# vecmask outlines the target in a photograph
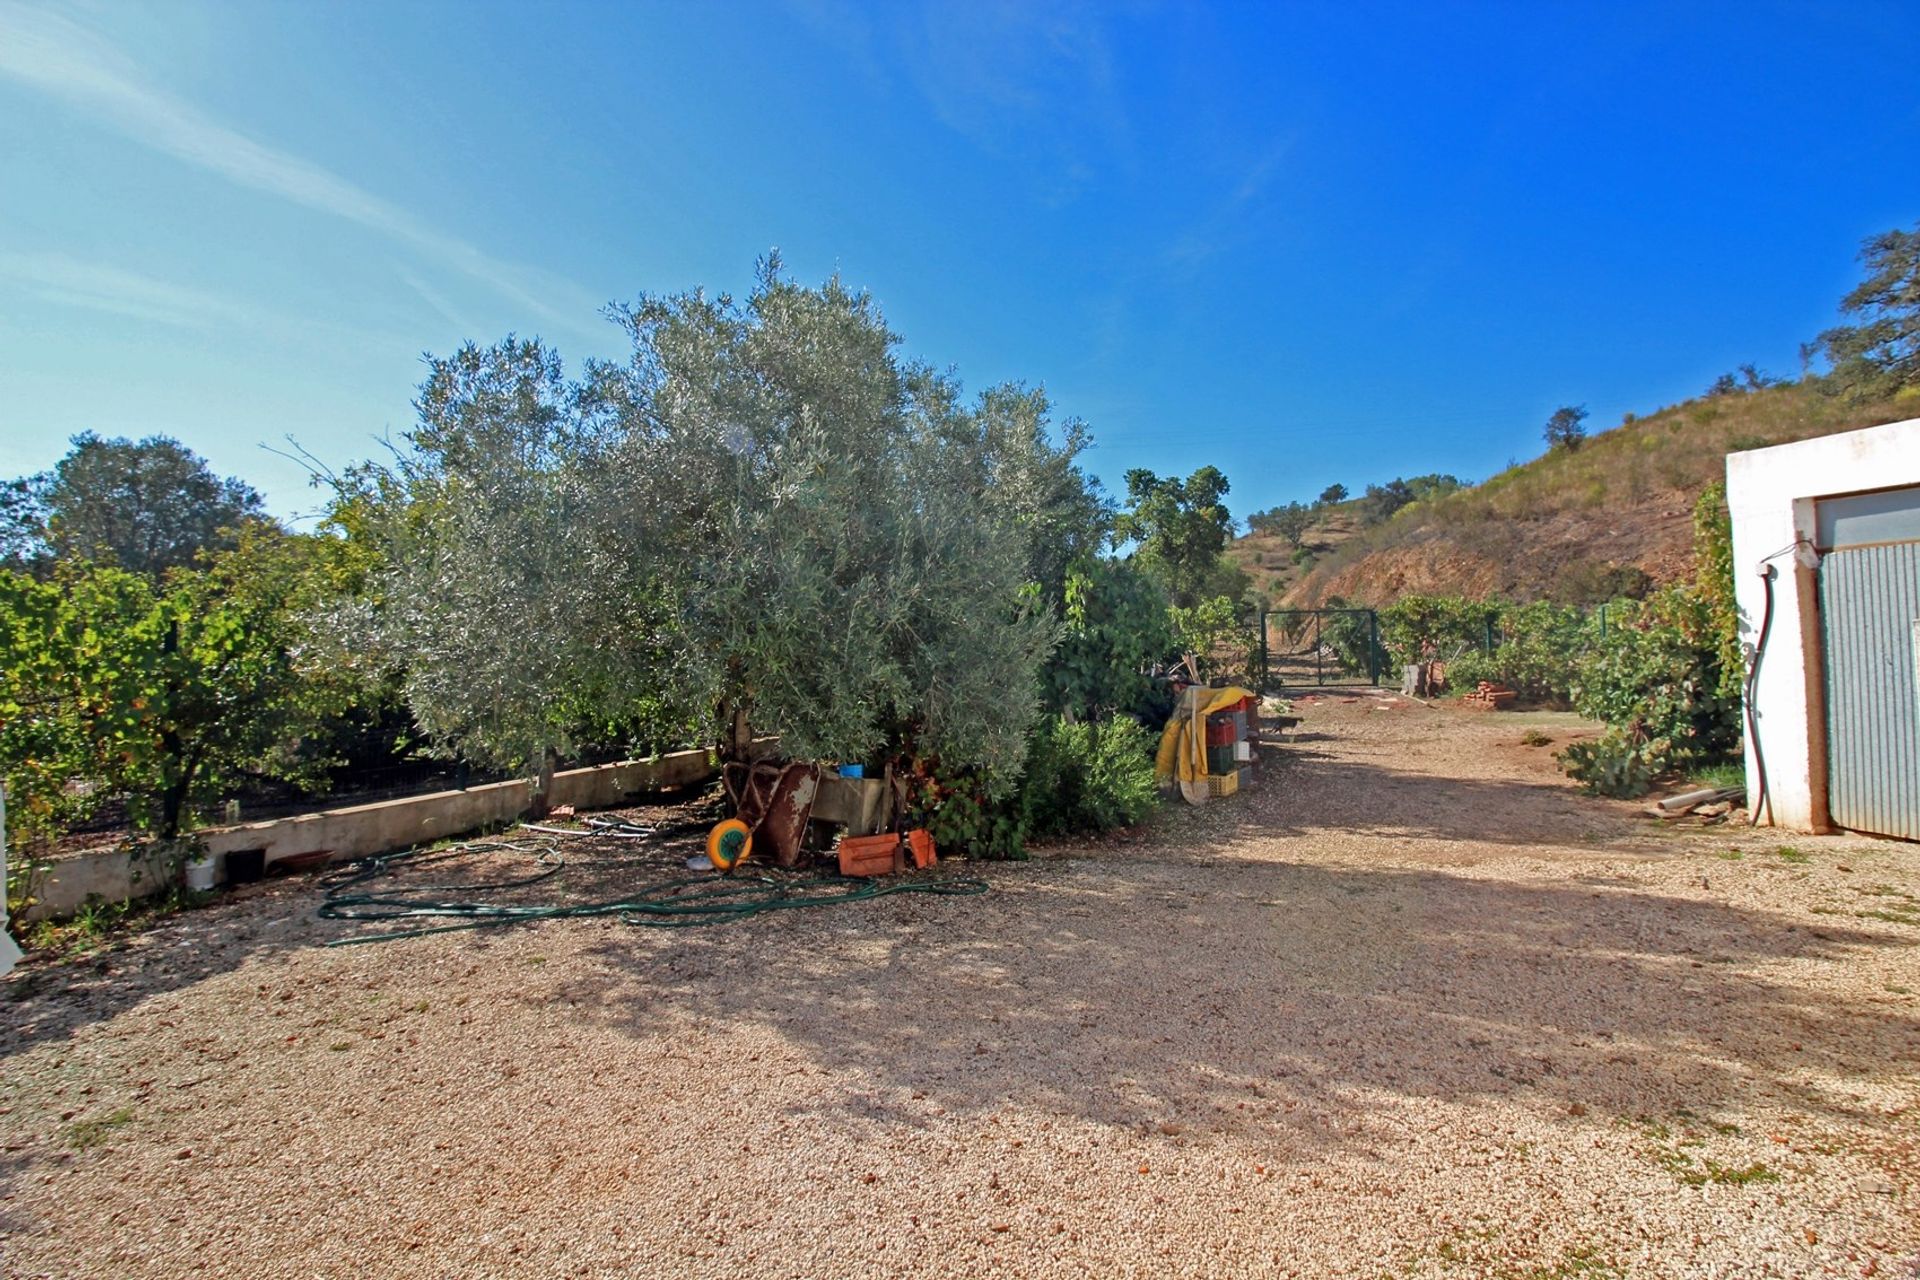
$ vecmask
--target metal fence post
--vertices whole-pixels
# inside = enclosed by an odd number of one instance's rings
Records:
[[[1367,614],[1368,618],[1368,643],[1367,647],[1369,679],[1370,683],[1377,687],[1379,683],[1381,650],[1379,641],[1378,618],[1377,611],[1369,609]]]
[[[9,889],[6,862],[5,784],[0,781],[0,977],[9,973],[23,956],[10,933]]]
[[[1263,607],[1257,611],[1259,668],[1259,690],[1263,693],[1267,690],[1269,676],[1268,631],[1267,633],[1268,611]]]

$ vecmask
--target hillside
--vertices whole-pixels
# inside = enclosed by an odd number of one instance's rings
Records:
[[[1310,607],[1336,596],[1355,603],[1381,604],[1414,592],[1583,601],[1609,596],[1638,580],[1660,584],[1684,577],[1692,570],[1691,509],[1703,487],[1723,474],[1724,453],[1920,416],[1920,398],[1910,393],[1892,400],[1857,405],[1825,396],[1807,384],[1697,398],[1593,435],[1575,450],[1556,450],[1457,493],[1407,506],[1374,529],[1359,529],[1353,502],[1331,509],[1327,536],[1307,538],[1328,548],[1304,574],[1286,559],[1279,539],[1249,537],[1234,544],[1234,557],[1284,604]]]
[[[1229,544],[1227,554],[1252,580],[1254,590],[1261,598],[1273,602],[1280,602],[1306,574],[1307,568],[1295,559],[1295,551],[1283,536],[1271,533],[1250,533]],[[1302,549],[1317,561],[1324,559],[1362,531],[1355,503],[1348,502],[1323,508],[1316,512],[1316,519],[1302,540]]]

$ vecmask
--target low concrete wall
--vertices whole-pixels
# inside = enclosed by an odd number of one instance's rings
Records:
[[[196,832],[218,863],[215,878],[225,881],[224,857],[243,851],[262,851],[266,867],[293,857],[324,852],[332,863],[409,847],[512,822],[528,811],[533,793],[530,781],[515,780]],[[123,849],[83,854],[46,864],[49,870],[33,873],[30,889],[33,903],[23,915],[28,921],[69,916],[91,899],[115,902],[159,893],[174,884],[176,872],[144,847],[130,853]],[[646,793],[702,784],[718,776],[716,759],[708,750],[693,750],[647,759],[555,773],[550,803],[584,809],[614,807]],[[755,742],[755,755],[767,754],[777,743],[769,740]]]
[[[177,881],[178,873],[165,858],[156,856],[150,846],[143,845],[84,853],[48,864],[34,863],[32,871],[10,855],[10,879],[16,890],[20,881],[26,880],[31,903],[19,918],[29,921],[70,916],[90,900],[116,902],[157,894]]]

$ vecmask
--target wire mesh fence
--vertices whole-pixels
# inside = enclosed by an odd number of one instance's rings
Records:
[[[1276,690],[1343,686],[1364,687],[1378,684],[1385,665],[1385,653],[1380,644],[1378,612],[1364,608],[1262,610],[1258,617],[1258,677],[1263,687]]]

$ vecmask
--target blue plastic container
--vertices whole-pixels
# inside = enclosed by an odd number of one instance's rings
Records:
[[[860,764],[843,764],[838,765],[838,775],[844,778],[864,778],[864,766]]]

